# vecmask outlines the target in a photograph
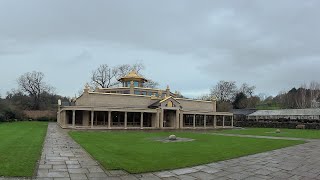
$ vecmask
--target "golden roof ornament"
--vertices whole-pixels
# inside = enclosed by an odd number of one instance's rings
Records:
[[[148,80],[143,77],[139,75],[138,74],[135,70],[132,70],[132,71],[128,73],[128,74],[123,77],[120,78],[119,81],[130,80],[134,80],[148,82],[146,81]]]

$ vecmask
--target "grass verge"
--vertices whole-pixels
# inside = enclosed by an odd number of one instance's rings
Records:
[[[48,123],[44,122],[15,122],[13,123],[1,123],[0,126],[0,176],[15,177],[30,177],[33,175],[36,165],[38,159],[40,158],[41,154],[42,147],[46,133]]]
[[[188,142],[166,143],[154,141],[153,138],[169,136],[173,132],[92,132],[74,131],[69,133],[73,139],[77,142],[107,169],[112,170],[122,169],[132,173],[140,173],[180,168],[192,166],[224,160],[243,156],[272,150],[303,143],[303,141],[277,140],[234,137],[217,136],[205,134],[186,132],[174,132],[178,137],[191,138],[196,141]]]

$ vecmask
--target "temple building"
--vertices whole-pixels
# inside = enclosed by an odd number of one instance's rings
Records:
[[[179,98],[176,94],[171,92],[169,86],[164,90],[149,88],[145,88],[144,84],[148,80],[133,71],[127,75],[119,79],[123,87],[109,88],[98,88],[93,91],[90,90],[89,86],[85,87],[82,95],[75,99],[74,103],[66,105],[59,104],[59,109],[57,113],[58,124],[63,128],[78,129],[195,129],[222,128],[233,127],[233,114],[228,112],[216,112],[216,99],[212,99],[212,101],[208,101]]]

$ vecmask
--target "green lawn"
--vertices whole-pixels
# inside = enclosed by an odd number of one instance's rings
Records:
[[[219,133],[232,134],[254,135],[265,136],[287,137],[301,138],[314,139],[319,139],[320,137],[320,130],[310,130],[290,129],[280,129],[281,131],[281,133],[276,133],[276,129],[278,128],[247,128],[243,129],[238,129],[226,130],[218,131]]]
[[[33,174],[36,167],[36,161],[40,158],[41,154],[42,146],[47,129],[48,123],[44,122],[16,122],[12,123],[0,123],[0,176],[11,176],[16,177],[20,176],[31,177]]]
[[[80,144],[97,160],[108,170],[122,169],[132,173],[139,173],[164,170],[173,169],[197,165],[219,161],[247,155],[272,150],[302,143],[304,141],[275,140],[263,139],[216,136],[215,135],[184,132],[173,132],[179,137],[192,138],[196,141],[189,142],[167,143],[159,142],[152,140],[152,138],[169,136],[172,132],[98,132],[84,132],[75,131],[68,133]]]

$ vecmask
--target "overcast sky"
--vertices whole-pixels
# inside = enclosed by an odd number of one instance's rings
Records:
[[[246,82],[256,86],[256,94],[263,93],[275,95],[280,91],[314,80],[320,81],[320,1],[316,0],[266,0],[233,0],[210,0],[206,1],[184,0],[157,0],[134,1],[72,0],[0,0],[0,93],[3,97],[8,90],[17,87],[16,79],[23,73],[35,70],[44,72],[48,83],[56,88],[56,92],[62,95],[73,96],[89,81],[92,70],[101,64],[115,65],[127,63],[143,62],[147,69],[142,73],[147,77],[159,82],[163,89],[169,84],[172,91],[179,90],[186,96],[195,97],[205,93],[220,80],[233,80],[239,84]]]

